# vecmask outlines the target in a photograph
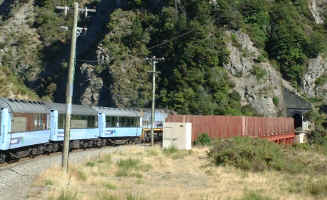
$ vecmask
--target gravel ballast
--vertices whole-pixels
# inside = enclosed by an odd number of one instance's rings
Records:
[[[41,156],[37,158],[16,163],[0,168],[0,200],[22,200],[26,199],[31,187],[31,185],[36,177],[37,177],[45,170],[52,167],[56,167],[61,165],[61,154],[57,153],[49,156]],[[99,149],[89,149],[85,151],[70,152],[70,163],[77,163],[85,161],[90,158],[97,156],[103,153],[109,153],[114,152],[121,151],[127,146],[121,146],[117,147],[107,147]]]

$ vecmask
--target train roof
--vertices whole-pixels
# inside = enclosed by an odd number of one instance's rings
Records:
[[[4,98],[0,97],[0,108],[9,108],[10,112],[17,113],[43,113],[45,114],[49,112],[49,110],[57,110],[59,114],[65,114],[67,108],[66,104],[46,102],[34,101],[25,100],[11,99]],[[97,115],[97,112],[104,113],[108,116],[142,117],[150,114],[152,109],[144,108],[135,108],[129,109],[123,108],[101,107],[84,105],[80,105],[72,104],[72,114],[77,115]],[[167,114],[172,113],[171,111],[162,109],[157,109],[154,111],[158,114]]]
[[[91,106],[85,105],[77,105],[73,104],[72,107],[72,113],[70,114],[77,115],[97,115],[97,111],[92,108]],[[66,114],[67,104],[53,103],[47,103],[47,105],[49,109],[58,111],[59,114]]]
[[[16,113],[44,113],[44,114],[48,113],[48,110],[46,105],[44,102],[32,101],[24,100],[12,99],[0,98],[0,107],[3,108],[8,108],[11,112]]]
[[[106,114],[108,116],[114,116],[131,117],[139,117],[141,116],[141,112],[137,111],[139,110],[131,109],[119,108],[101,107],[92,107],[98,112]]]

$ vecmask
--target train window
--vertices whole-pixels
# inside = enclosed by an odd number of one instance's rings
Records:
[[[44,114],[33,114],[34,121],[34,125],[33,129],[36,130],[42,130],[46,129],[47,125],[46,119],[46,115]]]
[[[11,128],[11,132],[13,133],[17,132],[32,131],[43,130],[47,130],[48,128],[47,123],[47,115],[45,114],[41,114],[19,113],[15,113],[13,114],[12,115]]]
[[[76,115],[72,115],[71,118],[71,128],[74,129],[79,129],[92,128],[96,128],[98,127],[97,116],[88,116]],[[65,125],[66,116],[65,114],[61,114],[59,115],[58,124],[58,128],[60,129],[64,129]]]
[[[65,125],[65,119],[66,115],[64,114],[59,114],[58,119],[58,128],[60,129],[64,129]]]
[[[139,127],[139,118],[137,117],[123,117],[111,116],[107,116],[106,119],[106,127]]]
[[[18,132],[22,132],[27,131],[27,118],[25,117],[13,117],[12,121],[11,122],[11,132],[13,133]]]
[[[106,127],[119,127],[119,117],[111,116],[106,116]]]
[[[139,127],[139,118],[137,117],[120,117],[119,119],[119,123],[120,127]]]

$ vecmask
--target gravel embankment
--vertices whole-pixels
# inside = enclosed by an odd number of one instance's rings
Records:
[[[26,199],[30,189],[30,187],[34,180],[40,173],[49,168],[52,167],[60,166],[61,162],[61,155],[60,153],[48,156],[42,156],[34,159],[12,164],[5,167],[0,168],[0,200],[22,200]],[[121,146],[117,147],[107,147],[100,149],[91,149],[86,151],[70,152],[70,163],[76,163],[85,161],[86,159],[94,157],[100,154],[105,153],[115,152],[123,150],[125,146]]]

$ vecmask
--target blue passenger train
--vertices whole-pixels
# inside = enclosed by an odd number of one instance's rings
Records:
[[[0,107],[1,111],[0,118],[0,163],[10,159],[17,159],[28,156],[32,156],[59,151],[62,147],[64,136],[64,132],[66,109],[65,104],[30,101],[12,99],[0,98]],[[147,109],[127,109],[100,107],[93,107],[85,105],[72,105],[72,109],[70,139],[70,148],[75,149],[80,148],[99,147],[110,144],[119,144],[129,142],[135,142],[141,140],[146,141],[150,141],[151,114],[151,110]],[[164,122],[168,115],[168,111],[160,110],[155,111],[155,121],[154,126],[156,134],[156,139],[160,139]]]

